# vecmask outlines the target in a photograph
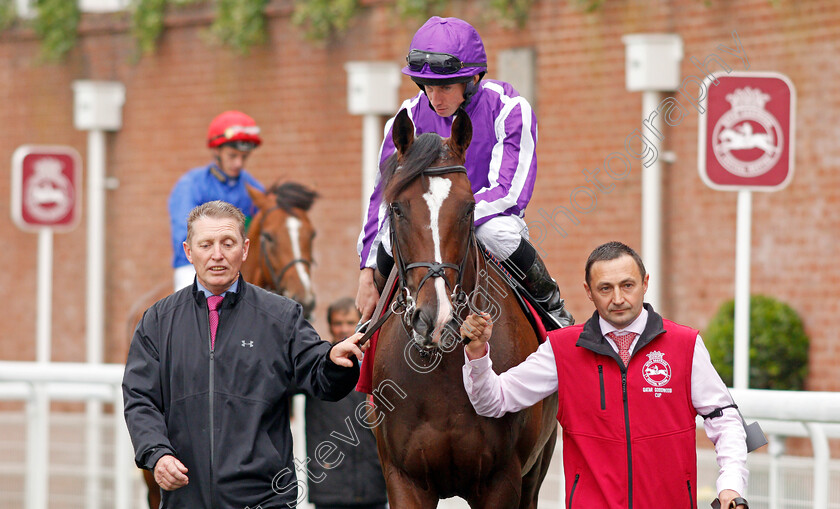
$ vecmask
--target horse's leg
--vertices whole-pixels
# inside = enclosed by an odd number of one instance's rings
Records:
[[[521,509],[537,509],[537,504],[540,488],[548,471],[556,443],[557,434],[553,433],[543,448],[541,455],[537,462],[527,474],[522,478],[522,495],[519,507]]]
[[[490,478],[482,482],[477,495],[469,497],[467,501],[472,509],[488,509],[511,508],[519,507],[521,498],[522,486],[521,465],[513,458],[504,470],[500,470]]]
[[[143,474],[148,490],[148,495],[147,499],[149,504],[150,509],[159,509],[161,501],[160,486],[155,482],[153,471],[143,469]]]
[[[438,503],[438,495],[430,490],[425,490],[421,488],[410,478],[403,472],[391,465],[382,464],[385,476],[389,506],[395,508],[404,509],[433,509],[437,507]]]

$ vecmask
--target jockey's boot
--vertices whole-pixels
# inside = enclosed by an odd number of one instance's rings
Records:
[[[561,296],[559,288],[554,279],[552,278],[536,250],[527,240],[522,239],[517,249],[505,262],[515,278],[553,320],[554,324],[545,324],[547,331],[575,324],[572,314],[565,309],[564,300]]]
[[[385,285],[394,265],[394,258],[389,254],[387,252],[382,244],[380,244],[377,253],[377,267],[374,271],[374,280],[377,290],[380,295],[383,293]]]

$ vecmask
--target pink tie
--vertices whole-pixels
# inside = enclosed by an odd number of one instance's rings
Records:
[[[214,348],[216,332],[218,327],[219,319],[218,309],[220,306],[224,296],[214,296],[207,297],[207,301],[209,310],[209,321],[211,337],[211,350]]]
[[[630,356],[629,349],[637,334],[633,332],[618,333],[614,331],[606,334],[606,335],[615,342],[619,350],[619,355],[625,366],[628,364]]]

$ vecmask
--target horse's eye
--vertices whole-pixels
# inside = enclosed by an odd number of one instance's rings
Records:
[[[401,207],[396,203],[395,203],[391,205],[391,209],[394,215],[398,217],[403,217],[403,213]]]
[[[273,235],[272,235],[269,233],[263,232],[262,234],[263,240],[264,240],[269,243],[274,243],[275,241]]]
[[[473,203],[468,207],[464,215],[465,220],[466,219],[471,219],[473,215],[473,213],[475,209],[475,204]]]

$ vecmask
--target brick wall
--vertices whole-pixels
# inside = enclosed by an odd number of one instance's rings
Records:
[[[118,80],[126,85],[123,129],[107,138],[107,175],[119,180],[119,188],[107,192],[106,293],[106,361],[121,362],[127,353],[126,321],[129,310],[140,295],[171,279],[166,201],[172,185],[183,172],[210,159],[202,141],[210,118],[225,109],[240,109],[253,115],[262,128],[265,142],[251,157],[248,168],[267,185],[277,179],[295,180],[316,188],[321,195],[310,215],[317,229],[314,276],[318,301],[316,326],[325,333],[323,314],[327,303],[340,296],[355,294],[360,201],[361,118],[347,114],[345,62],[353,60],[402,60],[412,33],[423,21],[398,19],[389,1],[369,1],[344,37],[325,43],[309,43],[289,21],[290,0],[274,0],[269,7],[269,42],[244,56],[208,43],[206,34],[213,12],[205,5],[171,11],[156,53],[136,59],[124,15],[85,15],[79,42],[63,64],[40,63],[37,42],[29,31],[20,29],[0,35],[0,160],[9,162],[14,148],[27,142],[72,145],[87,159],[85,133],[74,130],[71,83],[75,79]],[[625,91],[623,33],[676,32],[686,45],[681,76],[700,73],[688,60],[719,52],[734,69],[743,70],[744,62],[718,51],[718,45],[734,46],[732,32],[736,30],[752,70],[773,70],[789,75],[798,91],[796,177],[784,192],[753,195],[752,292],[775,295],[800,311],[812,341],[809,389],[840,391],[838,334],[831,324],[840,311],[840,267],[827,255],[840,247],[840,146],[837,126],[840,30],[840,5],[827,0],[799,3],[790,0],[607,2],[593,13],[585,13],[576,2],[536,1],[527,27],[520,31],[489,20],[480,1],[452,2],[448,15],[462,16],[476,24],[488,48],[491,78],[496,54],[509,47],[535,47],[537,57],[536,78],[540,174],[527,219],[540,222],[558,206],[570,206],[570,195],[587,185],[596,201],[577,193],[579,225],[564,220],[565,237],[551,228],[542,243],[548,265],[579,320],[593,310],[582,289],[582,266],[592,247],[617,238],[640,249],[641,167],[637,160],[622,179],[609,178],[603,166],[607,154],[623,151],[625,138],[640,126],[641,94]],[[666,147],[676,154],[676,162],[665,165],[663,311],[668,317],[703,329],[720,304],[734,294],[735,194],[712,191],[701,182],[696,171],[698,112],[690,108],[680,125],[665,129]],[[34,359],[37,236],[17,229],[6,212],[0,216],[0,231],[9,252],[2,282],[7,291],[0,359]],[[85,222],[78,229],[55,237],[53,359],[63,361],[84,361]],[[10,182],[7,169],[0,181],[0,209],[9,211]],[[615,185],[607,194],[585,179],[598,168],[601,182]],[[399,95],[414,95],[416,87],[404,78]]]

